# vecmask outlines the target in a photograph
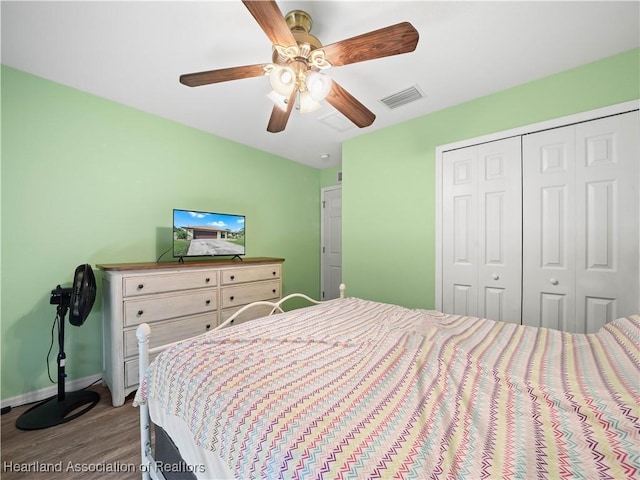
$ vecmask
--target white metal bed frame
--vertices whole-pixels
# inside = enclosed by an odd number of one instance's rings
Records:
[[[140,413],[141,466],[143,480],[166,480],[153,455],[151,443],[151,423],[148,403],[139,405]],[[149,365],[149,356],[158,353],[184,341],[174,342],[149,349],[149,341],[151,333],[151,327],[146,323],[142,323],[135,329],[138,342],[139,362],[139,385],[141,385]],[[313,304],[319,304],[325,302],[312,299],[304,294],[294,293],[282,298],[278,302],[259,301],[248,304],[242,307],[224,322],[210,331],[196,336],[190,339],[209,334],[213,331],[226,327],[244,312],[257,306],[271,306],[271,310],[266,316],[276,313],[283,313],[282,304],[294,298],[301,298]],[[339,298],[345,298],[345,285],[341,284],[339,288]]]

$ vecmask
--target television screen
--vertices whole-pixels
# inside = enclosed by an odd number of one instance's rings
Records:
[[[245,216],[241,215],[174,209],[173,214],[173,257],[218,256],[226,255],[237,256],[245,254]]]

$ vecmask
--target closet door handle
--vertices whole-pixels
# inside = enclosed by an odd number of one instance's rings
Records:
[[[559,283],[559,281],[555,278],[550,278],[550,280],[549,280],[552,285],[558,285]]]

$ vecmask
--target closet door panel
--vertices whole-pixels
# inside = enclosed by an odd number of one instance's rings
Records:
[[[575,305],[575,264],[573,251],[575,247],[575,135],[573,127],[565,127],[524,136],[523,141],[523,239],[523,324],[574,331]]]
[[[521,285],[522,277],[521,250],[522,236],[521,141],[520,136],[479,145],[478,150],[479,179],[478,186],[479,210],[479,221],[478,304],[479,316],[514,323],[521,324]]]
[[[638,299],[640,295],[638,245],[640,239],[638,186],[640,151],[638,136],[640,129],[637,111],[580,124],[576,126],[576,183],[579,193],[576,198],[576,232],[579,240],[576,244],[576,306],[577,330],[591,333],[618,317],[639,312]]]
[[[485,144],[447,152],[443,156],[443,312],[483,317],[517,323],[521,322],[521,144],[519,136]]]
[[[443,312],[473,316],[477,316],[477,214],[478,210],[477,199],[477,150],[472,148],[446,152],[443,158],[442,180],[443,184],[443,279]]]

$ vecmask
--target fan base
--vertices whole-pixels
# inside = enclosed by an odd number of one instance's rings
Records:
[[[64,400],[60,400],[56,397],[40,402],[23,413],[16,421],[16,427],[21,430],[37,430],[52,427],[72,420],[87,412],[97,404],[100,399],[100,395],[96,392],[88,390],[81,390],[79,391],[66,393]]]
[[[287,25],[291,31],[298,30],[303,31],[309,33],[312,27],[312,21],[311,17],[307,12],[300,10],[294,10],[287,13],[284,17]]]

